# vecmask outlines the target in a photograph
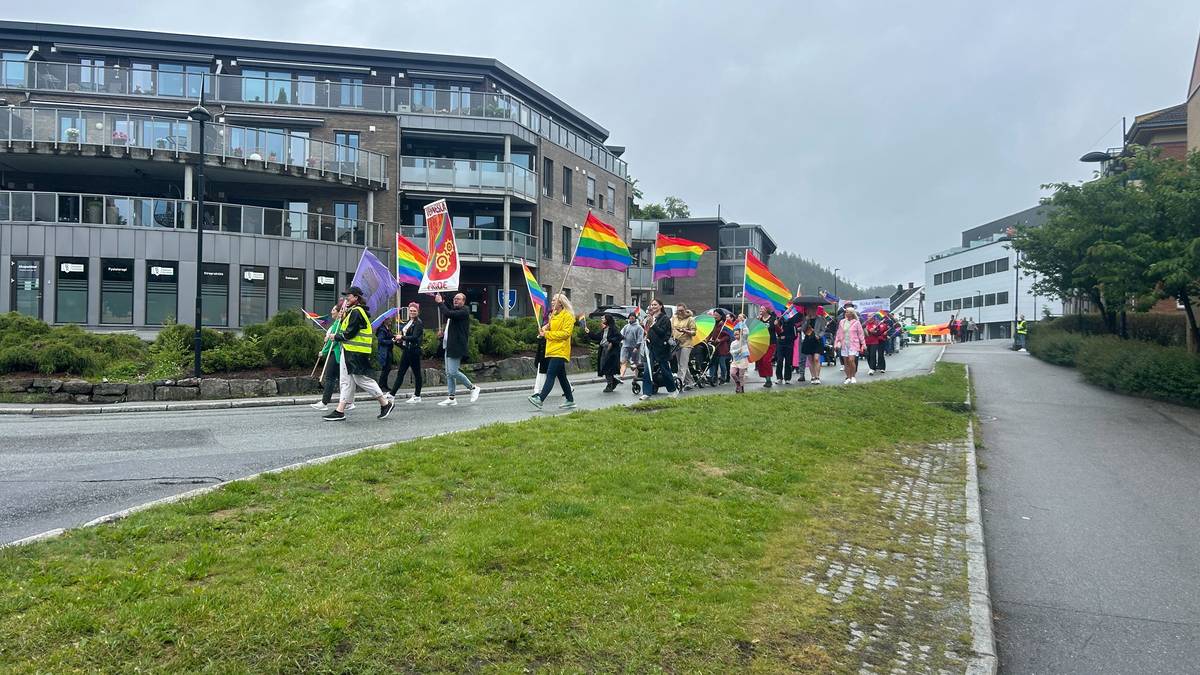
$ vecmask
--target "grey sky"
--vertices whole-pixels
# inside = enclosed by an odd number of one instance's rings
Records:
[[[6,7],[10,19],[72,23],[497,57],[611,130],[611,143],[627,146],[631,172],[653,202],[673,193],[691,204],[693,216],[722,212],[727,218],[766,225],[781,247],[842,269],[846,277],[863,284],[920,281],[927,254],[955,245],[959,231],[1036,204],[1042,183],[1087,178],[1091,169],[1076,161],[1085,151],[1120,144],[1120,119],[1183,102],[1200,28],[1200,4],[1190,0],[1100,0],[984,2],[662,2],[511,2],[276,0],[147,3],[112,0],[102,3],[63,0],[47,5],[28,3]]]

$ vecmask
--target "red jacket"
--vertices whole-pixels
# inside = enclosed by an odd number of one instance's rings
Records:
[[[887,336],[887,327],[881,322],[869,322],[864,326],[865,340],[866,346],[876,345],[884,342]]]

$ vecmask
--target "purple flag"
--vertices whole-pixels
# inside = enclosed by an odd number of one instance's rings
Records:
[[[365,248],[352,281],[352,285],[360,287],[365,295],[364,299],[371,310],[377,312],[390,305],[398,289],[396,280],[385,264]]]

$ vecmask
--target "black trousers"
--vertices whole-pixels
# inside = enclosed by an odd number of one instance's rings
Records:
[[[548,397],[556,380],[557,380],[567,401],[573,401],[573,392],[566,373],[566,359],[559,357],[550,357],[546,359],[547,365],[546,378],[541,390],[538,395],[544,402]]]
[[[795,344],[791,343],[779,342],[777,346],[774,358],[775,364],[775,376],[777,380],[786,381],[790,381],[793,374],[793,367],[792,358]]]
[[[395,382],[390,391],[391,396],[395,396],[402,384],[407,371],[411,369],[413,374],[414,388],[413,397],[419,397],[421,393],[423,380],[421,366],[421,353],[420,349],[404,349],[401,353],[401,358],[398,367]]]
[[[867,349],[868,351],[867,355],[868,365],[871,370],[886,371],[886,362],[885,345],[881,343],[879,344],[868,345]]]
[[[331,401],[335,393],[339,392],[340,382],[340,369],[337,361],[331,354],[327,356],[327,361],[322,372],[323,393],[322,394],[322,403],[328,405]]]
[[[387,347],[383,355],[383,360],[380,369],[380,375],[376,382],[384,392],[388,390],[388,378],[394,363],[394,359],[391,347]]]

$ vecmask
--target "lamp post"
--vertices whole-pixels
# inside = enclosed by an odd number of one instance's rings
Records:
[[[201,288],[203,280],[203,227],[205,192],[206,187],[204,170],[205,160],[205,133],[206,123],[212,119],[212,115],[203,105],[203,92],[202,90],[200,103],[188,112],[188,118],[198,123],[198,160],[197,169],[198,179],[196,229],[196,277],[195,300],[194,346],[194,377],[201,378],[202,325],[202,303]]]
[[[838,273],[840,270],[840,268],[835,268],[834,271],[833,288],[834,286],[834,296],[838,298]]]
[[[977,289],[975,292],[975,296],[974,301],[976,305],[977,311],[977,318],[976,325],[979,325],[981,323],[982,311],[982,307],[978,304],[982,299],[982,295],[981,291]]]

